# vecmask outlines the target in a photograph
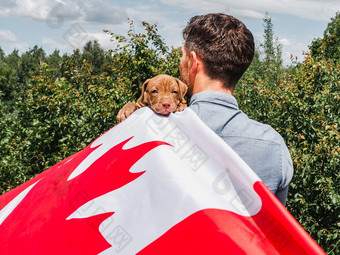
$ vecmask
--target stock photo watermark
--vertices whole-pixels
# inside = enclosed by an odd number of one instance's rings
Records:
[[[60,10],[63,6],[63,4],[59,3],[58,4],[51,9],[51,10],[47,15],[45,19],[47,26],[53,29],[57,29],[61,27],[64,23],[64,17],[60,12]]]
[[[116,252],[121,252],[133,239],[131,235],[126,230],[122,225],[118,225],[114,218],[114,214],[104,220],[100,219],[96,222],[90,221],[87,222],[97,231],[99,225],[99,230],[107,242],[111,244],[113,248]],[[84,191],[78,193],[71,202],[70,206],[76,213],[78,217],[76,218],[86,218],[97,215],[108,213],[101,205],[90,199],[89,195]]]
[[[85,41],[88,37],[88,34],[82,26],[78,23],[73,23],[67,28],[62,37],[72,48],[79,48]],[[61,28],[64,24],[65,22],[65,18],[63,14],[62,13],[62,9],[65,5],[61,3],[59,3],[51,9],[46,16],[45,21],[48,27],[52,29],[57,29]]]
[[[132,240],[132,236],[121,226],[119,225],[115,227],[109,234],[105,235],[105,239],[110,243],[116,252],[121,252]]]
[[[228,172],[230,171],[227,167],[226,172],[221,172],[214,180],[212,184],[212,189],[213,187],[214,192],[220,195],[224,195],[228,193],[230,191],[232,184],[228,176]]]
[[[180,155],[181,159],[189,165],[194,172],[201,168],[204,164],[209,158],[209,157],[204,151],[198,144],[190,144],[190,136],[179,127],[176,127],[170,124],[169,120],[166,118],[160,118],[153,114],[146,120],[146,124],[150,130],[151,130],[164,141],[172,145],[172,150],[176,153]]]
[[[71,47],[76,48],[84,42],[88,36],[87,32],[84,30],[80,24],[76,23],[77,24],[72,24],[70,28],[64,33],[63,37],[64,39]]]

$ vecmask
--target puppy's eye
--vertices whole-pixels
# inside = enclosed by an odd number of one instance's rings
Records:
[[[153,90],[152,89],[151,93],[155,94],[159,92],[157,90]]]
[[[178,91],[175,90],[171,92],[174,94],[178,94]]]

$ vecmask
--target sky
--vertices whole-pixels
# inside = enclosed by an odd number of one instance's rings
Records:
[[[16,48],[22,53],[32,48],[36,45],[43,48],[48,55],[58,48],[61,53],[72,53],[74,49],[81,48],[90,40],[97,40],[104,49],[114,49],[114,44],[110,40],[110,36],[103,32],[104,28],[117,34],[126,35],[128,28],[128,18],[134,21],[135,31],[142,31],[141,20],[157,25],[159,33],[169,46],[179,47],[183,44],[182,31],[191,17],[198,15],[216,12],[221,12],[234,16],[244,22],[253,34],[257,45],[263,42],[264,24],[263,19],[267,11],[273,23],[274,35],[282,46],[282,55],[285,63],[289,64],[291,55],[302,61],[303,53],[308,51],[308,47],[315,38],[323,38],[323,33],[331,19],[340,9],[340,0],[334,0],[208,0],[146,0],[142,1],[136,0],[36,0],[0,0],[0,46],[8,55]]]

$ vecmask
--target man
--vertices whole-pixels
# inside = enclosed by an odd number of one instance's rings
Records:
[[[181,78],[188,86],[188,94],[191,98],[189,107],[217,134],[240,155],[240,156],[253,170],[285,206],[288,186],[293,174],[293,167],[289,152],[282,138],[273,128],[250,119],[239,109],[236,99],[232,96],[236,84],[251,63],[254,55],[254,42],[252,34],[241,21],[231,16],[224,14],[209,14],[193,17],[183,31],[184,42],[180,67]]]

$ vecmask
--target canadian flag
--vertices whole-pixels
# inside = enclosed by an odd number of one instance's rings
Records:
[[[108,131],[83,150],[64,160],[22,185],[0,197],[0,254],[127,254],[304,254],[325,254],[320,248],[239,156],[199,119],[189,108],[182,112],[173,114],[167,117],[156,115],[150,108],[145,107],[137,111],[126,120]]]

